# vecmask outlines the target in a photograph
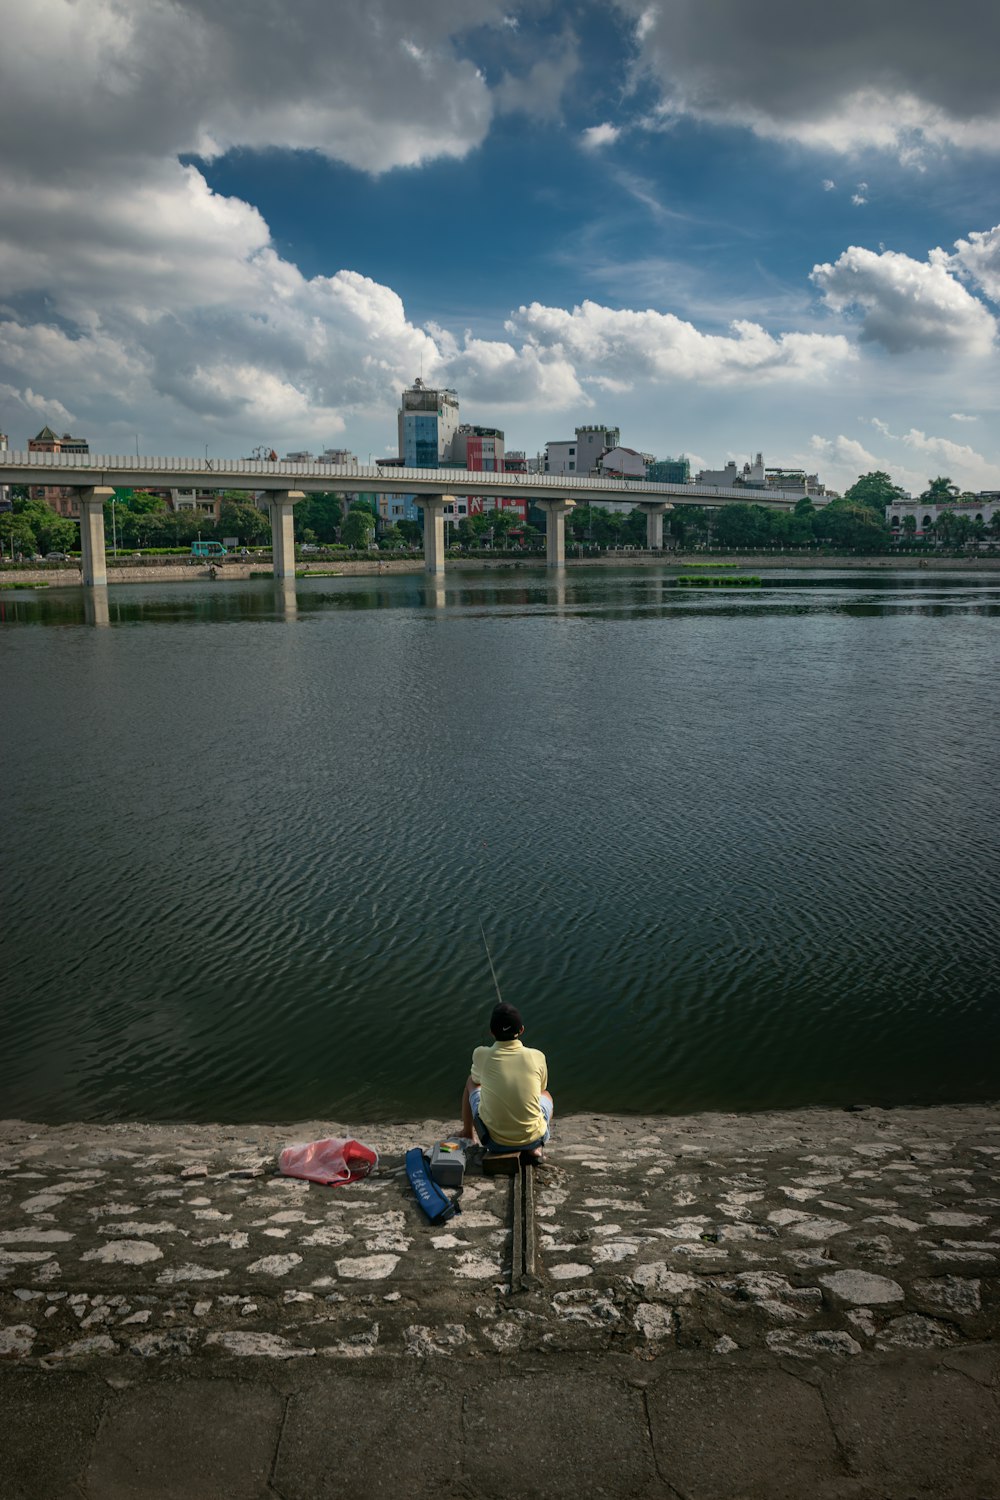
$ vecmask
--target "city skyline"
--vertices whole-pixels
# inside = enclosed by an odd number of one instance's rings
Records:
[[[770,462],[816,471],[835,489],[878,467],[915,494],[938,472],[971,489],[998,486],[997,430],[1000,98],[992,64],[1000,23],[994,9],[972,0],[951,7],[849,4],[823,18],[777,0],[718,4],[708,29],[690,0],[602,5],[474,0],[462,10],[429,2],[416,18],[397,0],[357,7],[303,0],[290,12],[272,0],[221,8],[196,0],[135,4],[124,17],[109,0],[15,0],[8,10],[0,103],[10,145],[0,178],[0,424],[17,446],[44,425],[85,434],[105,451],[184,452],[349,447],[363,459],[395,452],[399,394],[417,377],[459,390],[464,421],[502,427],[509,448],[536,452],[588,422],[619,426],[624,445],[716,469],[763,448]]]

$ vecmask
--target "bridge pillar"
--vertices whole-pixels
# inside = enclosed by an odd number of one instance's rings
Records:
[[[645,502],[640,502],[641,509],[645,512],[647,525],[647,547],[651,550],[661,550],[663,546],[663,516],[665,512],[673,510],[674,506],[666,502]]]
[[[114,490],[110,487],[78,487],[76,494],[79,502],[82,582],[86,586],[106,586],[107,577],[103,504],[114,497]]]
[[[546,560],[548,568],[561,568],[565,566],[565,517],[576,503],[571,499],[562,497],[557,499],[544,499],[533,502],[546,514]]]
[[[293,513],[294,504],[305,497],[303,491],[271,491],[269,495],[272,536],[273,577],[277,579],[295,578],[294,526]]]
[[[454,495],[427,495],[414,497],[414,502],[422,509],[424,518],[424,542],[425,572],[432,575],[442,575],[445,571],[445,544],[444,511],[447,504],[454,504]]]

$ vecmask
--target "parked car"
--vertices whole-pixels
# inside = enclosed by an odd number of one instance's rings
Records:
[[[196,541],[191,544],[191,554],[196,557],[207,558],[220,558],[228,555],[226,547],[217,541]]]
[[[67,554],[62,552],[51,552],[45,555],[45,561],[59,562],[68,561],[70,560]]]

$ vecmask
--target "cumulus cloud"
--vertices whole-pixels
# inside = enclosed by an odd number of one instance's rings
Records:
[[[820,380],[855,356],[847,339],[840,335],[786,333],[774,337],[758,324],[742,320],[732,323],[730,335],[707,334],[674,315],[651,310],[613,309],[588,300],[570,310],[535,303],[521,307],[506,328],[540,348],[561,351],[573,361],[583,380],[590,373],[620,380],[630,385],[641,379],[662,381],[679,379],[719,383],[738,380],[751,373],[765,380],[801,375]]]
[[[687,114],[713,122],[748,127],[759,135],[847,153],[867,146],[891,150],[912,161],[923,147],[955,146],[994,152],[1000,150],[1000,96],[995,60],[1000,44],[1000,10],[988,0],[957,0],[947,8],[925,0],[883,0],[875,7],[866,0],[843,0],[837,7],[800,4],[798,0],[714,0],[710,26],[700,0],[615,0],[636,27],[637,66],[659,80],[664,114]]]
[[[1000,225],[987,231],[971,233],[967,239],[957,240],[951,262],[956,271],[978,285],[993,302],[1000,302]]]
[[[19,418],[25,415],[31,422],[41,418],[45,422],[58,424],[65,430],[71,426],[75,420],[73,414],[55,398],[35,391],[29,386],[22,388],[0,382],[0,399],[6,411],[16,412]]]
[[[122,164],[130,158],[187,152],[212,157],[235,146],[305,148],[372,172],[417,164],[437,156],[462,156],[486,136],[492,113],[491,95],[479,70],[456,51],[455,39],[464,29],[503,21],[501,0],[465,0],[459,18],[448,0],[422,0],[418,19],[406,0],[366,0],[365,5],[299,0],[291,8],[277,0],[243,0],[237,7],[210,0],[139,0],[125,7],[119,0],[9,0],[4,10],[4,81],[0,96],[0,128],[6,141],[17,140],[17,159],[31,172],[61,173],[66,180],[97,157]]]
[[[11,0],[5,8],[0,121],[8,147],[0,164],[0,282],[6,302],[0,334],[0,378],[14,391],[50,392],[38,414],[61,424],[71,410],[79,421],[107,429],[145,417],[160,430],[227,424],[243,432],[338,433],[345,413],[380,408],[416,371],[443,368],[434,339],[409,321],[396,292],[350,270],[307,279],[275,250],[267,223],[254,206],[213,192],[187,154],[213,156],[232,147],[307,148],[374,174],[465,153],[483,141],[495,108],[484,77],[460,52],[458,40],[467,28],[505,24],[501,0],[471,0],[458,11],[444,0],[425,0],[418,17],[404,0],[367,0],[363,7],[335,0],[245,0],[239,7],[203,0]],[[27,400],[7,396],[8,426]]]
[[[919,262],[906,255],[891,251],[875,252],[852,245],[835,262],[815,265],[811,277],[831,309],[843,312],[858,308],[862,314],[862,340],[881,344],[892,353],[898,354],[924,348],[984,354],[993,347],[997,326],[989,310],[952,275],[948,259],[942,252],[933,252],[927,262]]]
[[[886,471],[905,492],[917,495],[927,487],[930,477],[941,472],[948,474],[961,488],[975,490],[995,485],[995,472],[983,456],[972,448],[927,434],[915,428],[900,434],[892,434],[886,423],[870,418],[871,424],[889,441],[882,453],[873,453],[858,441],[842,434],[832,438],[816,434],[811,437],[808,460],[819,464],[822,479],[842,490],[851,485],[861,474],[877,470]]]
[[[819,435],[813,435],[810,440],[810,446],[815,456],[836,465],[839,470],[854,471],[858,474],[865,471],[869,472],[878,467],[878,459],[858,441],[841,434],[833,439],[826,438]]]
[[[986,457],[969,445],[959,444],[948,438],[930,435],[915,426],[904,432],[894,433],[886,422],[878,418],[868,418],[869,422],[894,449],[893,458],[879,458],[877,466],[892,472],[899,482],[915,492],[925,487],[928,475],[907,466],[916,454],[926,462],[926,468],[938,472],[943,469],[962,487],[972,489],[995,486],[995,472]]]
[[[418,13],[405,1],[245,0],[239,7],[199,0],[7,0],[0,112],[7,149],[0,166],[0,393],[6,418],[82,429],[102,446],[118,433],[155,430],[159,440],[249,442],[315,442],[341,434],[359,418],[391,419],[400,390],[420,369],[429,381],[459,386],[465,401],[510,412],[585,409],[595,398],[678,382],[724,385],[745,380],[821,384],[857,357],[844,333],[769,332],[756,315],[711,334],[670,313],[605,307],[589,300],[574,308],[523,305],[496,340],[414,323],[396,290],[349,268],[309,277],[276,249],[265,218],[253,205],[212,191],[195,161],[235,147],[309,149],[374,175],[464,154],[481,144],[498,109],[540,110],[531,97],[545,83],[556,96],[579,62],[574,51],[527,57],[493,89],[461,50],[462,36],[475,27],[517,32],[500,0],[425,0]],[[922,302],[932,332],[958,322],[981,347],[992,337],[992,320],[967,287],[990,283],[995,246],[989,236],[974,235],[922,269],[903,309]],[[831,308],[862,307],[866,336],[878,338],[889,292],[871,266],[849,268],[844,258],[816,272]],[[625,172],[619,184],[660,220],[674,216],[643,179]],[[604,121],[584,133],[590,150],[611,144],[620,128]],[[640,22],[654,38],[663,7]]]
[[[582,132],[581,141],[584,147],[589,150],[595,150],[615,142],[621,133],[619,127],[606,122],[595,126],[589,127]]]
[[[986,472],[987,462],[983,455],[967,445],[958,444],[946,438],[930,436],[914,428],[901,436],[901,441],[910,448],[938,461],[949,465],[962,471],[972,470],[978,472]]]

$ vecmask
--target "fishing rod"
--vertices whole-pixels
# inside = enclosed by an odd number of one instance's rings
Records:
[[[488,942],[486,936],[482,921],[480,919],[479,924],[482,937],[497,997],[498,1003],[503,1004],[502,998]]]

